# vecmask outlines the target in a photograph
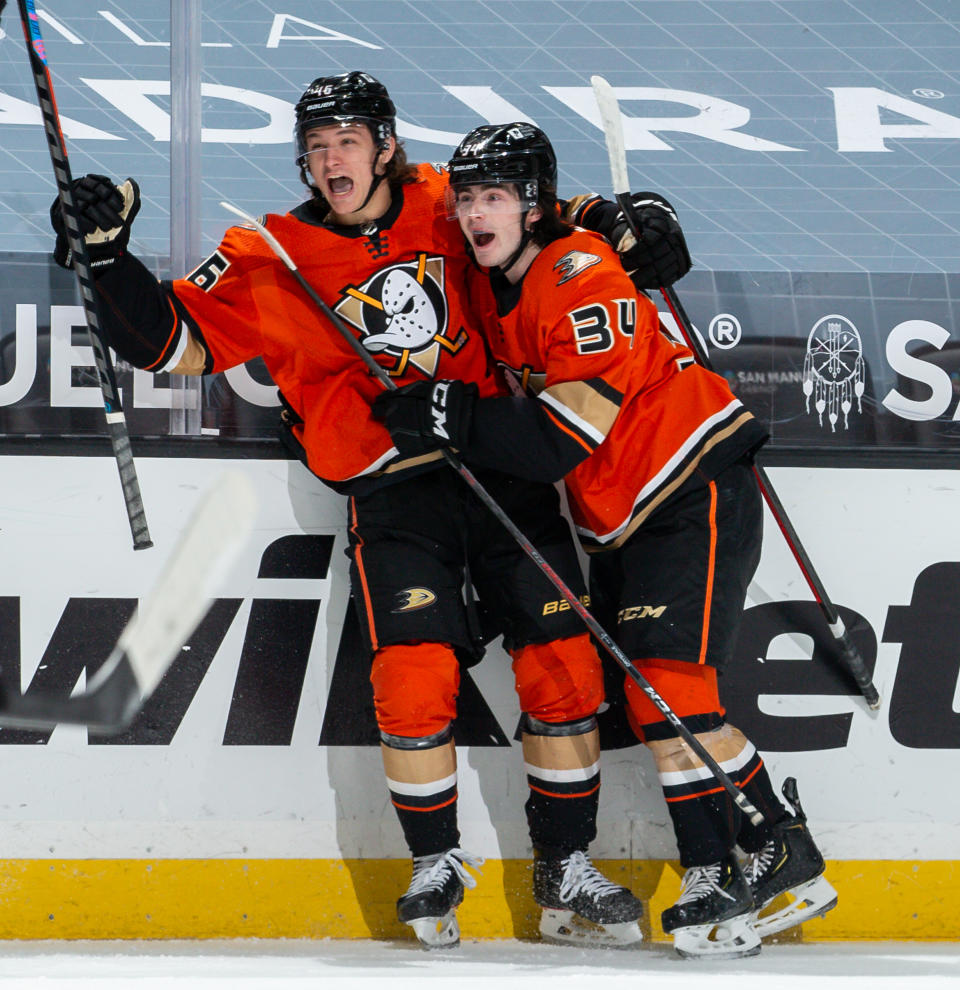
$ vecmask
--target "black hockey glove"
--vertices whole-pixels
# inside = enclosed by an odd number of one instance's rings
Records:
[[[638,289],[653,289],[671,285],[685,275],[691,268],[691,259],[674,209],[666,200],[654,193],[631,193],[634,214],[640,233],[639,243],[635,237],[621,210],[617,213],[607,238],[619,254],[623,266]]]
[[[444,447],[450,447],[463,450],[467,445],[474,406],[478,395],[478,389],[475,384],[452,380],[418,382],[379,395],[371,407],[374,417],[384,423],[402,457],[412,457]]]
[[[72,189],[77,210],[80,232],[84,236],[92,274],[96,275],[113,265],[123,254],[128,244],[131,226],[140,208],[139,186],[131,177],[118,187],[105,175],[89,174],[73,182]],[[59,196],[53,203],[50,210],[51,224],[57,235],[53,256],[57,264],[64,268],[72,268],[72,252],[66,232]]]

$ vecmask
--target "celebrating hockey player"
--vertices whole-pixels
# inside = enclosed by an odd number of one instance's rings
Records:
[[[605,240],[562,221],[556,205],[557,162],[548,138],[530,123],[480,126],[463,140],[449,163],[452,207],[477,266],[471,284],[494,356],[523,390],[517,397],[480,396],[457,382],[418,384],[381,397],[374,406],[396,439],[423,456],[447,442],[475,463],[541,482],[564,478],[574,521],[590,560],[591,598],[616,624],[614,633],[624,653],[764,817],[762,826],[751,824],[644,692],[630,678],[625,681],[631,723],[656,763],[684,871],[679,900],[663,913],[662,924],[683,956],[735,957],[759,952],[762,938],[828,910],[837,902],[835,892],[822,876],[825,864],[807,829],[792,779],[783,787],[793,813],[779,803],[758,751],[724,716],[716,675],[731,656],[749,582],[760,553],[762,513],[751,457],[765,439],[765,430],[732,394],[723,379],[695,363],[690,351],[662,332],[652,301],[637,294]],[[428,412],[437,389],[460,411],[450,437],[438,437]],[[604,217],[612,241],[627,226],[615,206],[588,204]],[[759,912],[787,890],[794,898],[789,906],[759,919]],[[645,193],[638,198],[660,212],[674,213],[667,202]],[[747,855],[743,868],[734,847]]]
[[[510,653],[523,720],[522,749],[530,789],[526,809],[535,856],[533,883],[545,935],[577,941],[582,930],[614,944],[638,940],[641,905],[628,890],[606,880],[586,854],[595,835],[600,775],[596,714],[604,689],[598,656],[572,611],[544,607],[557,598],[552,586],[434,449],[391,435],[370,411],[383,388],[255,230],[234,226],[208,258],[187,277],[159,284],[126,247],[139,204],[138,185],[91,174],[77,182],[76,193],[110,343],[127,361],[151,371],[190,374],[217,373],[261,355],[283,397],[287,437],[313,473],[348,497],[351,588],[372,663],[371,677],[388,789],[413,859],[412,883],[398,902],[398,915],[426,946],[453,945],[460,939],[455,910],[475,880],[466,868],[483,862],[460,847],[454,723],[461,665],[477,661],[483,649],[462,592],[466,570]],[[399,384],[457,378],[461,395],[491,398],[501,393],[480,334],[462,299],[469,260],[458,227],[446,221],[444,170],[408,163],[396,137],[394,106],[384,86],[363,72],[317,78],[296,105],[296,162],[311,197],[292,211],[263,220],[309,282]],[[572,538],[552,485],[485,469],[479,479],[572,588],[585,593]],[[59,208],[53,207],[57,261],[70,264]],[[447,410],[452,423],[469,414],[467,402]]]

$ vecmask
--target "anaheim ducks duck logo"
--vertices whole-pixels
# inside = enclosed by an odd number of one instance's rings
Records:
[[[436,594],[429,589],[421,587],[412,587],[396,592],[397,607],[391,610],[394,613],[406,612],[421,609],[433,604],[437,600]]]
[[[343,298],[335,307],[337,313],[360,331],[362,345],[370,352],[388,355],[396,359],[395,367],[386,369],[391,376],[400,376],[411,362],[428,377],[435,377],[440,356],[444,350],[454,353],[466,342],[467,334],[461,326],[454,340],[447,338],[448,313],[444,291],[444,259],[420,254],[414,260],[382,269],[360,286],[350,286],[342,291]]]
[[[585,270],[601,262],[601,258],[597,255],[577,250],[572,250],[559,259],[552,268],[561,275],[556,284],[559,286],[572,279]]]

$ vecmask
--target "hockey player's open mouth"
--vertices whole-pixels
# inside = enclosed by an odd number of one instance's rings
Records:
[[[474,232],[473,239],[476,247],[481,248],[485,247],[493,241],[495,236],[493,233],[485,232]]]
[[[353,185],[353,181],[347,177],[337,176],[329,179],[329,186],[332,192],[337,195],[343,195],[348,194],[352,191]]]

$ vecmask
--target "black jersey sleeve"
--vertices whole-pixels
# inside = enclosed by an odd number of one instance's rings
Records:
[[[552,482],[560,480],[593,451],[562,427],[537,399],[518,396],[478,399],[473,412],[469,444],[462,454],[467,462],[518,476],[530,480]]]
[[[108,343],[122,358],[134,366],[152,371],[169,370],[172,363],[190,337],[203,347],[202,337],[198,329],[193,325],[185,308],[175,295],[171,283],[158,281],[138,258],[127,251],[97,279],[96,288],[102,299],[101,313],[104,333]],[[212,359],[206,353],[204,373],[211,371]]]

